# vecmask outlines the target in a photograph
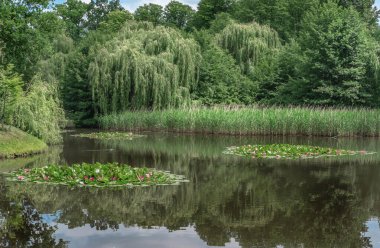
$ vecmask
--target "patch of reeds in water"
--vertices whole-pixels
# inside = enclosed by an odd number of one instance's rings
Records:
[[[275,107],[253,107],[247,108],[216,107],[212,108],[177,109],[157,111],[143,111],[127,112],[105,116],[99,119],[100,125],[104,129],[127,130],[153,130],[202,133],[219,134],[246,135],[295,135],[318,136],[327,136],[331,137],[338,136],[361,136],[380,137],[380,109],[364,109],[344,108],[340,109],[328,108],[312,108],[290,107],[285,108]]]

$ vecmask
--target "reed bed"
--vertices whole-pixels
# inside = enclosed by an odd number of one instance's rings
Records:
[[[294,135],[317,136],[327,136],[331,137],[338,136],[353,137],[357,136],[380,137],[380,109],[361,109],[347,108],[337,109],[331,108],[291,107],[287,108],[275,107],[247,107],[243,108],[221,107],[203,108],[173,109],[158,111],[142,111],[126,112],[119,114],[115,114],[104,116],[99,119],[100,127],[104,129],[113,130],[136,130],[140,131],[144,130],[186,132],[217,134],[246,135]]]

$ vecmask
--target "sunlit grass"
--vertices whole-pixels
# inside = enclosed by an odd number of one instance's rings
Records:
[[[154,130],[184,132],[192,132],[218,134],[249,135],[294,135],[317,136],[327,136],[331,137],[338,136],[380,136],[380,110],[376,109],[355,109],[345,108],[341,109],[325,108],[309,108],[293,107],[287,108],[271,107],[231,108],[227,107],[223,108],[205,108],[183,109],[156,111],[140,111],[109,115],[99,118],[100,126],[105,129],[124,130]]]
[[[47,148],[47,145],[42,141],[37,138],[18,129],[10,126],[0,129],[0,158],[9,158],[20,157],[29,155],[41,152]]]

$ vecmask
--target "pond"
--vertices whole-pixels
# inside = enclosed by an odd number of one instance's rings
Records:
[[[38,244],[42,247],[241,247],[380,247],[380,139],[361,139],[286,137],[242,137],[143,133],[147,136],[131,140],[97,140],[72,136],[70,131],[64,134],[64,146],[51,148],[48,153],[30,158],[0,161],[0,171],[4,172],[16,169],[47,165],[51,163],[116,162],[159,169],[186,176],[189,182],[178,185],[131,188],[72,188],[60,185],[28,184],[6,181],[1,176],[0,183],[0,247],[23,247]],[[294,160],[277,160],[255,159],[223,154],[226,147],[253,144],[270,144],[275,143],[313,145],[344,149],[373,151],[378,153],[374,155]],[[93,131],[79,130],[74,133]]]

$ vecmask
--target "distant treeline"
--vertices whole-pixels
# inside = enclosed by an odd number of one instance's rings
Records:
[[[78,0],[69,0],[61,4],[55,4],[47,0],[2,0],[0,11],[0,121],[17,126],[51,143],[59,141],[58,133],[64,119],[63,109],[67,117],[80,126],[96,126],[96,117],[132,110],[159,110],[179,107],[225,105],[232,104],[247,105],[258,104],[287,106],[291,105],[329,107],[363,107],[376,108],[380,107],[379,56],[380,29],[377,22],[379,13],[373,6],[374,0],[355,1],[351,0],[280,0],[276,1],[258,0],[200,0],[197,10],[177,1],[172,1],[165,7],[154,4],[145,4],[132,13],[124,9],[118,0],[93,0],[88,4]]]

